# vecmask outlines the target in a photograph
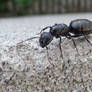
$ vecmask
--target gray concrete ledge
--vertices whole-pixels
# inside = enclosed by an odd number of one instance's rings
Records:
[[[79,18],[86,18],[92,20],[92,15],[91,13],[89,14],[78,14],[58,15],[53,15],[29,17],[0,19],[0,92],[92,92],[92,46],[88,44],[86,40],[83,37],[74,39],[77,45],[77,47],[81,56],[78,56],[78,54],[71,40],[63,39],[61,45],[62,43],[62,47],[64,59],[62,60],[58,46],[58,39],[54,39],[50,45],[48,46],[49,48],[49,55],[52,59],[50,62],[54,64],[54,68],[48,61],[47,54],[45,47],[44,49],[39,46],[39,42],[38,39],[35,39],[18,44],[17,43],[21,42],[21,41],[31,37],[38,36],[37,33],[39,33],[42,28],[48,25],[52,25],[56,23],[65,23],[68,25],[71,20]],[[91,35],[87,37],[92,43],[92,35]]]

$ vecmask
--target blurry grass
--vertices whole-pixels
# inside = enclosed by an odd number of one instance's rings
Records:
[[[15,4],[20,7],[24,8],[28,8],[31,4],[32,6],[32,3],[36,0],[15,0]]]
[[[18,15],[24,15],[30,13],[28,12],[30,8],[35,1],[38,1],[36,0],[0,0],[0,17],[3,16],[9,16],[9,14],[12,15],[16,16],[16,15],[20,16]]]

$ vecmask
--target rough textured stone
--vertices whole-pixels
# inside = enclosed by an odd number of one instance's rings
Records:
[[[35,39],[18,44],[17,43],[21,42],[21,41],[34,36],[38,36],[37,33],[39,33],[42,28],[48,25],[52,25],[55,23],[64,23],[69,24],[70,21],[77,18],[87,18],[91,20],[92,20],[92,14],[70,14],[68,15],[41,16],[39,17],[27,17],[17,18],[1,19],[0,22],[0,92],[92,92],[92,46],[87,43],[83,37],[74,39],[77,45],[77,47],[81,56],[78,56],[78,54],[71,40],[63,39],[61,45],[62,43],[62,47],[64,59],[62,60],[58,46],[58,39],[54,39],[48,47],[49,47],[49,56],[52,58],[51,63],[55,65],[53,67],[48,61],[47,52],[45,48],[44,49],[39,46],[39,42],[38,39]],[[92,35],[91,35],[87,38],[92,42]]]

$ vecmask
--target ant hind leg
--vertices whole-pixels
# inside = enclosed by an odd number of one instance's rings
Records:
[[[84,37],[88,43],[92,46],[92,43],[88,40],[83,31],[82,32]]]

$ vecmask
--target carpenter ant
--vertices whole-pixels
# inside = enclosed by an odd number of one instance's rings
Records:
[[[76,37],[84,36],[84,37],[87,41],[89,43],[92,45],[92,43],[90,43],[90,42],[86,37],[85,35],[91,34],[92,32],[92,21],[91,21],[87,19],[78,19],[71,21],[69,27],[65,24],[55,24],[54,26],[50,26],[46,27],[43,29],[42,29],[40,33],[48,28],[50,28],[50,31],[48,32],[43,32],[41,35],[39,40],[40,44],[40,45],[42,48],[47,47],[47,46],[53,39],[53,37],[58,38],[60,39],[59,44],[59,50],[60,48],[62,59],[63,57],[61,48],[60,44],[61,46],[61,37],[63,37],[63,36],[69,39],[72,39],[74,45],[78,53],[79,55],[79,53],[74,40],[73,38]]]
[[[50,42],[53,40],[54,36],[55,38],[59,38],[60,39],[59,42],[59,48],[61,53],[61,57],[63,58],[61,46],[61,39],[62,41],[61,37],[66,37],[67,39],[71,39],[72,40],[75,47],[79,55],[79,53],[77,47],[73,38],[77,37],[84,36],[84,37],[87,41],[88,43],[92,45],[92,43],[87,39],[86,35],[91,34],[92,32],[92,21],[91,21],[87,19],[78,19],[71,21],[69,26],[66,26],[68,25],[61,23],[63,24],[56,24],[52,26],[48,26],[42,29],[40,33],[42,35],[39,37],[39,41],[40,45],[43,49],[45,46],[48,51],[47,45],[51,43]],[[45,31],[47,29],[50,28],[49,32],[42,32]],[[31,38],[27,40],[33,39]]]

